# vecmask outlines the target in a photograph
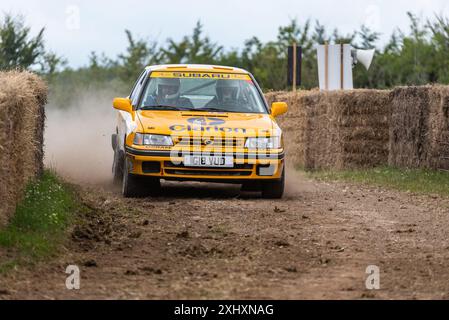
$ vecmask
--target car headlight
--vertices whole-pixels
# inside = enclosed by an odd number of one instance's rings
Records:
[[[171,137],[166,135],[145,134],[137,133],[136,132],[134,139],[134,144],[136,145],[140,145],[161,146],[173,146],[173,141]]]
[[[247,138],[245,145],[245,148],[250,149],[276,149],[280,148],[280,140],[282,140],[278,137],[256,137],[252,138]]]

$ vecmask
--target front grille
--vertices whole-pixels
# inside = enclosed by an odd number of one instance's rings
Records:
[[[175,164],[170,161],[165,161],[164,163],[164,167],[169,168],[194,168],[198,169],[198,167],[192,167],[184,166],[184,164],[183,163],[177,164]],[[253,164],[234,164],[234,165],[233,169],[242,170],[253,170],[254,166]],[[209,167],[201,167],[201,169],[206,169]]]
[[[218,147],[223,148],[227,147],[231,148],[232,147],[243,148],[245,144],[245,138],[232,138],[210,137],[206,137],[177,137],[174,139],[175,145],[180,146],[189,146]]]
[[[179,175],[200,176],[250,176],[252,172],[250,171],[241,171],[219,170],[185,170],[169,169],[165,169],[166,174],[173,175]]]

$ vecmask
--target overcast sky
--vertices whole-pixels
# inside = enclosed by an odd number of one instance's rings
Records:
[[[48,48],[68,59],[70,66],[75,67],[85,65],[90,51],[104,52],[107,56],[114,57],[126,47],[124,29],[129,29],[137,36],[163,42],[169,37],[180,39],[185,33],[190,33],[198,19],[202,21],[205,31],[212,39],[228,48],[240,48],[245,40],[255,35],[265,42],[276,38],[278,26],[287,24],[290,19],[297,18],[301,23],[309,18],[318,20],[330,29],[337,27],[344,32],[349,32],[364,24],[382,33],[384,42],[396,27],[407,30],[409,23],[406,12],[411,11],[425,18],[438,13],[449,15],[449,0],[342,0],[337,1],[327,0],[216,0],[152,0],[148,1],[128,0],[115,1],[97,0],[0,0],[0,11],[4,13],[23,14],[27,23],[35,31],[42,27],[46,27],[45,38]]]

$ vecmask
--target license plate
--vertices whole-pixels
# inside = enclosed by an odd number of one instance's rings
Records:
[[[234,160],[232,156],[213,156],[193,155],[189,155],[184,157],[184,165],[192,167],[216,167],[233,168],[234,164]]]

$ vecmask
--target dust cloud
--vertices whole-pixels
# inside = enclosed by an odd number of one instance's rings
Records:
[[[78,183],[103,184],[110,184],[112,180],[112,165],[113,153],[111,143],[111,135],[114,131],[116,123],[115,118],[116,113],[112,107],[113,93],[103,92],[86,92],[75,101],[63,106],[56,106],[51,103],[46,108],[45,149],[45,166],[52,169],[71,182]]]
[[[295,169],[293,165],[286,163],[286,177],[285,194],[286,198],[294,198],[308,192],[316,192],[320,190],[314,185],[306,175],[306,174],[302,172]]]

